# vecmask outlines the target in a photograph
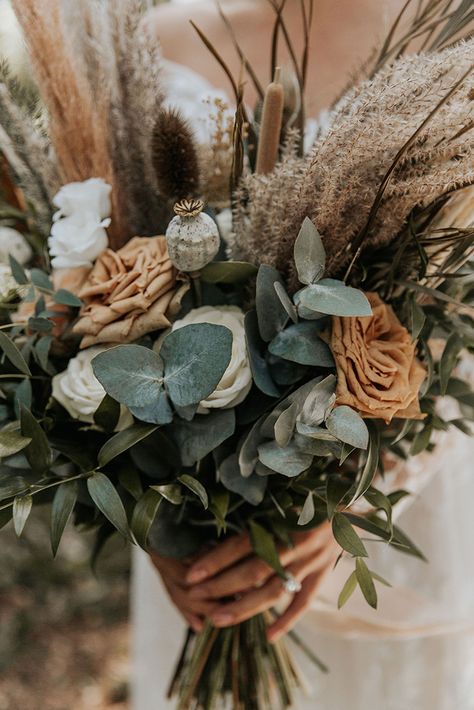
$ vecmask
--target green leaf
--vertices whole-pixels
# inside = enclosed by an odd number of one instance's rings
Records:
[[[260,504],[263,500],[267,484],[267,478],[253,474],[247,477],[243,477],[240,471],[237,454],[232,454],[221,463],[219,467],[219,477],[223,485],[229,490],[239,495],[250,504],[255,506]]]
[[[23,268],[15,258],[10,254],[9,259],[10,268],[13,276],[16,282],[20,285],[25,285],[29,283],[29,280]]]
[[[52,461],[52,452],[47,437],[41,426],[28,409],[21,405],[20,417],[21,425],[21,432],[22,436],[32,439],[30,443],[25,449],[25,454],[32,469],[37,473],[42,474],[46,473],[50,466]]]
[[[286,447],[282,448],[275,442],[268,442],[258,447],[259,459],[264,465],[276,472],[288,477],[294,477],[308,469],[312,462],[313,458],[312,454],[302,452],[294,442]]]
[[[158,510],[163,500],[162,496],[150,488],[140,499],[135,506],[132,516],[131,527],[133,534],[139,546],[146,550],[149,532],[154,521]]]
[[[177,484],[166,484],[162,485],[153,485],[149,487],[159,493],[162,497],[170,503],[174,505],[179,505],[183,502],[183,497],[180,486]]]
[[[140,476],[136,469],[135,469],[128,466],[119,471],[118,478],[120,485],[137,501],[143,496],[143,489]]]
[[[282,412],[275,423],[274,428],[275,440],[279,447],[284,447],[288,446],[293,436],[298,412],[298,406],[297,402],[293,402],[289,407]]]
[[[252,374],[255,384],[259,390],[268,396],[278,398],[281,394],[271,376],[269,368],[264,356],[265,348],[265,342],[261,339],[259,331],[256,311],[252,310],[247,313],[245,317],[245,326],[246,340]]]
[[[44,335],[38,339],[33,351],[36,360],[40,366],[45,372],[49,373],[49,354],[53,339],[51,335]]]
[[[101,428],[108,433],[112,433],[115,429],[118,423],[120,416],[120,403],[113,399],[110,395],[106,393],[99,406],[93,415],[94,421]]]
[[[426,316],[424,311],[414,298],[411,303],[411,336],[414,342],[416,341],[421,332],[426,321]]]
[[[410,447],[410,455],[415,456],[425,450],[429,445],[433,429],[431,425],[429,424],[422,428],[414,437]]]
[[[278,574],[283,578],[286,578],[286,572],[282,566],[275,543],[273,536],[263,527],[254,521],[250,521],[250,537],[252,546],[255,554],[263,560]]]
[[[307,321],[291,325],[280,332],[269,344],[269,351],[274,355],[300,364],[317,367],[334,367],[334,360],[330,348],[320,337],[320,329],[316,321]]]
[[[13,502],[13,521],[15,533],[19,537],[22,533],[23,529],[32,509],[33,499],[31,495],[17,496]]]
[[[357,500],[368,490],[377,472],[380,461],[380,437],[378,429],[374,423],[370,422],[368,426],[369,436],[369,442],[368,449],[364,465],[353,497],[349,503],[348,507],[352,505]]]
[[[352,485],[351,481],[342,478],[335,474],[331,474],[327,476],[326,487],[327,513],[329,520],[332,520],[334,514],[338,506],[347,494]]]
[[[27,376],[31,376],[31,372],[25,360],[17,347],[14,343],[4,332],[0,330],[0,348],[13,366],[19,371]]]
[[[115,458],[129,449],[136,444],[144,439],[157,430],[158,426],[154,425],[137,423],[131,427],[117,433],[103,445],[98,454],[98,460],[99,466],[103,467]]]
[[[194,477],[188,474],[184,474],[178,477],[179,481],[199,498],[204,508],[204,509],[208,509],[209,503],[208,496],[205,487]]]
[[[83,302],[75,295],[69,291],[65,289],[60,289],[53,294],[53,299],[56,303],[74,308],[78,308],[82,306]]]
[[[253,425],[246,435],[239,452],[239,465],[242,476],[246,477],[251,475],[253,472],[258,459],[258,447],[264,438],[261,433],[262,418],[259,418]]]
[[[184,407],[194,404],[206,398],[215,390],[231,360],[233,339],[232,332],[224,326],[207,323],[201,323],[184,326],[172,332],[164,339],[160,352],[162,358],[164,362],[164,381],[171,399],[176,406]]]
[[[168,396],[165,390],[163,389],[158,392],[157,398],[154,401],[143,406],[133,406],[129,407],[129,410],[134,417],[144,422],[161,425],[166,425],[172,422],[173,418],[173,413]]]
[[[215,517],[218,525],[218,530],[224,530],[226,525],[226,517],[228,512],[230,499],[228,491],[216,490],[211,495],[209,509]]]
[[[346,581],[339,595],[337,605],[340,610],[347,602],[352,595],[355,590],[357,586],[357,578],[356,573],[357,572],[353,571]]]
[[[235,411],[232,409],[211,411],[208,415],[196,415],[191,422],[176,420],[169,430],[169,434],[176,444],[180,452],[182,464],[187,467],[192,466],[214,450],[234,433],[235,427]]]
[[[367,426],[358,413],[346,405],[335,407],[326,420],[326,425],[329,432],[339,440],[350,445],[360,449],[367,449],[369,441],[369,432]]]
[[[25,449],[32,441],[31,437],[23,437],[19,430],[13,429],[3,429],[0,433],[0,458],[11,456]]]
[[[271,341],[284,327],[288,319],[288,315],[277,294],[275,288],[275,282],[279,282],[284,287],[282,279],[279,273],[274,267],[262,263],[258,271],[256,286],[256,307],[259,331],[262,339],[266,342]]]
[[[129,407],[142,407],[156,403],[163,388],[163,364],[161,359],[154,351],[140,345],[121,345],[109,349],[97,355],[92,361],[92,368],[96,377],[110,396],[117,401]]]
[[[47,274],[43,271],[37,268],[33,268],[30,272],[30,280],[37,288],[48,291],[54,291],[54,287]]]
[[[96,472],[87,479],[87,488],[92,499],[98,508],[103,514],[125,538],[129,539],[130,535],[126,513],[121,499],[114,485],[106,475],[100,472]]]
[[[298,235],[294,247],[294,257],[299,280],[303,284],[311,284],[321,279],[325,271],[326,257],[325,249],[320,235],[317,229],[311,220],[306,216]]]
[[[257,273],[257,267],[253,264],[247,262],[235,261],[216,261],[210,263],[201,270],[200,276],[203,282],[214,284],[218,283],[231,284],[246,281]]]
[[[368,555],[364,545],[350,523],[345,514],[336,512],[333,517],[332,524],[332,529],[334,537],[342,548],[354,556],[359,557],[367,557]]]
[[[308,493],[301,511],[297,523],[299,525],[305,525],[311,522],[315,515],[315,510],[314,499],[312,491],[308,492]]]
[[[367,565],[361,557],[357,557],[356,562],[356,573],[357,581],[365,598],[369,605],[375,609],[377,608],[377,594],[373,580]]]
[[[328,410],[335,401],[336,381],[335,375],[330,375],[314,385],[304,402],[301,414],[301,421],[305,424],[311,426],[317,426],[322,423],[327,415]]]
[[[374,580],[378,581],[383,584],[383,585],[388,587],[392,587],[392,585],[385,579],[373,571],[369,569],[371,575]]]
[[[51,515],[51,544],[53,556],[56,556],[57,551],[63,532],[75,505],[77,498],[77,481],[70,481],[60,484],[53,499]]]
[[[463,341],[457,332],[453,332],[448,339],[441,357],[439,365],[440,391],[442,395],[445,395],[447,390],[449,380],[463,346]]]
[[[291,300],[287,293],[285,288],[280,281],[274,281],[274,287],[275,291],[282,305],[290,319],[295,323],[299,322],[298,321],[298,316],[296,308],[294,304]]]
[[[372,310],[369,301],[362,291],[346,286],[343,282],[332,279],[323,279],[316,284],[309,285],[299,293],[300,304],[305,308],[320,313],[338,316],[357,317],[372,316]]]

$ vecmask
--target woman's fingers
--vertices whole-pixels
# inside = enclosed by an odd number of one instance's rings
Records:
[[[248,535],[238,536],[236,535],[219,544],[211,551],[202,556],[199,560],[192,565],[188,571],[185,578],[188,584],[197,584],[229,567],[250,554],[252,549],[250,540]]]
[[[227,603],[219,605],[210,616],[211,621],[217,628],[226,627],[235,625],[248,619],[270,608],[280,601],[286,594],[282,585],[282,581],[279,577],[273,576],[265,585],[258,589],[255,589],[245,594],[241,599]]]
[[[301,616],[306,612],[310,605],[312,599],[320,585],[324,577],[324,573],[328,567],[328,565],[325,569],[314,572],[307,576],[303,582],[301,590],[295,596],[283,614],[268,628],[267,633],[268,640],[272,642],[276,641],[283,635],[291,630]]]

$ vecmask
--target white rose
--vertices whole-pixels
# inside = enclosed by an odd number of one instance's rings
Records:
[[[172,331],[193,323],[210,323],[227,327],[233,333],[232,355],[231,360],[215,391],[204,400],[200,402],[200,410],[204,411],[214,408],[232,408],[244,400],[252,386],[252,378],[246,345],[244,325],[244,314],[238,307],[228,306],[213,307],[205,306],[190,311],[187,315],[173,324]]]
[[[82,212],[69,217],[65,217],[53,223],[48,243],[53,268],[65,268],[81,266],[92,266],[94,261],[108,247],[108,238],[105,228],[109,226],[110,218],[101,220],[91,212]]]
[[[94,214],[99,221],[110,216],[111,210],[110,197],[111,187],[102,178],[92,178],[82,182],[75,182],[64,185],[58,192],[53,199],[53,204],[60,209],[54,216],[55,221],[61,217],[68,217],[82,213],[87,212]]]
[[[19,287],[13,276],[9,265],[0,262],[0,301],[4,302],[10,300],[18,294]]]
[[[82,351],[75,357],[70,360],[66,370],[54,376],[52,380],[52,395],[68,412],[74,419],[93,424],[93,415],[105,395],[105,391],[93,373],[91,362],[95,356],[108,349],[104,347],[93,347]],[[125,429],[133,423],[133,418],[129,410],[122,406],[120,418],[115,430]]]
[[[25,265],[32,257],[33,252],[29,244],[23,235],[16,230],[8,227],[0,227],[0,262],[7,264],[9,263],[9,255],[13,256],[21,265]]]

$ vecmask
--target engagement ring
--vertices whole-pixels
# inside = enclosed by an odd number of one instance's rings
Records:
[[[282,585],[286,592],[290,594],[294,594],[300,592],[302,587],[300,582],[291,574],[287,574],[286,578],[282,580]]]

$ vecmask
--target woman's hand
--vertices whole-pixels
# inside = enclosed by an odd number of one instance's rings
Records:
[[[203,555],[185,571],[185,582],[191,587],[185,587],[186,598],[189,602],[205,604],[207,610],[214,600],[214,608],[206,613],[216,627],[225,627],[234,625],[273,607],[287,596],[281,580],[267,564],[253,554],[249,536],[245,535],[232,537],[218,545],[211,551]],[[308,607],[326,572],[335,562],[341,550],[333,538],[329,522],[311,531],[293,534],[294,548],[280,548],[280,559],[287,572],[295,577],[302,585],[284,612],[268,629],[269,640],[275,641],[292,627]],[[235,595],[239,597],[232,601],[221,601]]]
[[[152,552],[150,554],[152,562],[161,575],[164,584],[171,599],[192,629],[196,632],[201,631],[204,625],[204,618],[209,616],[216,607],[216,602],[212,600],[195,598],[190,595],[191,588],[186,581],[186,577],[191,567],[191,562],[185,562],[168,557],[162,557]]]

